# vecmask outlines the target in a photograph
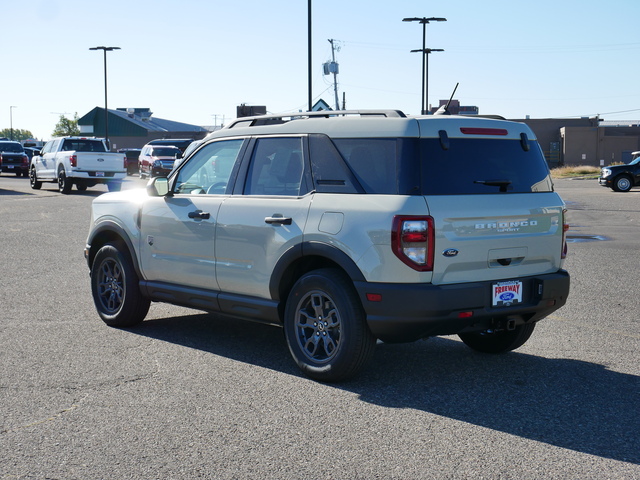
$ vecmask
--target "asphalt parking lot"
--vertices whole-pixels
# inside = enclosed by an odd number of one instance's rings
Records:
[[[154,303],[144,324],[129,330],[108,329],[94,312],[87,270],[82,253],[88,229],[90,201],[107,189],[102,186],[64,196],[46,183],[40,191],[31,190],[27,179],[1,175],[0,180],[0,304],[3,310],[0,325],[0,479],[204,478],[229,479],[413,479],[422,478],[549,479],[640,479],[640,397],[638,268],[640,261],[640,188],[621,194],[598,186],[594,180],[558,180],[555,186],[568,204],[571,228],[567,268],[572,276],[572,289],[567,305],[539,324],[530,341],[517,351],[500,357],[472,352],[453,336],[400,345],[378,344],[372,366],[356,380],[335,385],[315,383],[302,376],[290,358],[280,328],[223,319],[197,311]],[[142,187],[146,182],[129,176],[123,188]]]

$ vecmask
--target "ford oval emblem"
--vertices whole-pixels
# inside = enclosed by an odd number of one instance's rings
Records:
[[[104,162],[104,158],[97,158],[97,161],[100,162]]]
[[[456,249],[451,248],[443,251],[443,256],[448,257],[455,257],[460,252]]]

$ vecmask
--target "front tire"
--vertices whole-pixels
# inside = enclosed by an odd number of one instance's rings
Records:
[[[39,190],[42,186],[42,182],[37,180],[37,176],[35,167],[31,167],[29,174],[30,184],[31,188],[34,189]]]
[[[498,354],[514,350],[523,345],[531,336],[535,328],[535,323],[517,325],[514,330],[502,330],[497,332],[487,333],[488,332],[458,334],[459,338],[468,346],[474,350],[485,353]]]
[[[340,381],[356,375],[370,360],[374,351],[376,340],[367,325],[365,313],[352,283],[342,272],[332,269],[322,269],[306,273],[294,284],[286,303],[284,322],[284,331],[287,343],[292,356],[299,367],[307,376],[320,381]]]
[[[139,287],[139,279],[134,269],[128,251],[121,252],[115,244],[106,244],[98,251],[93,262],[91,270],[91,286],[94,303],[99,315],[106,324],[113,327],[132,327],[143,321],[150,307],[150,301],[141,294]]]
[[[614,179],[613,184],[613,190],[617,192],[626,192],[630,191],[633,186],[633,180],[627,175],[622,175]]]

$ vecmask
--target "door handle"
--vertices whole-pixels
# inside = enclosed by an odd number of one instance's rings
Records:
[[[208,212],[204,212],[200,210],[195,211],[191,212],[188,213],[188,217],[192,219],[209,219],[210,217],[210,213]]]
[[[291,225],[292,223],[292,218],[290,217],[285,217],[280,214],[274,214],[273,216],[265,218],[265,223],[272,225]]]

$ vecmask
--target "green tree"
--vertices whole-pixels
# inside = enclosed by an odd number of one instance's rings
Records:
[[[80,134],[80,130],[78,126],[78,122],[79,118],[77,112],[76,112],[73,119],[70,119],[61,114],[58,122],[55,127],[54,131],[52,132],[52,136],[56,137],[67,136],[76,136]]]
[[[15,141],[20,141],[28,139],[34,139],[33,134],[29,130],[5,128],[5,129],[0,130],[0,138],[5,138],[12,139]]]

